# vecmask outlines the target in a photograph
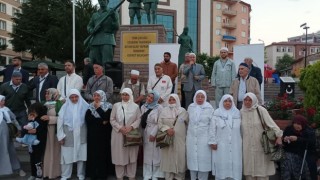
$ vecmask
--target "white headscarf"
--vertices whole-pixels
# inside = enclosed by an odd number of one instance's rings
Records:
[[[10,123],[12,122],[9,114],[10,109],[7,107],[5,106],[1,108],[0,106],[0,125],[5,118],[6,123]],[[1,95],[0,96],[0,101],[5,100],[5,96]]]
[[[70,131],[72,131],[75,129],[80,129],[80,127],[84,124],[85,120],[85,114],[89,106],[87,102],[83,99],[80,93],[77,89],[71,89],[69,92],[68,97],[66,100],[66,101],[61,108],[59,112],[59,115],[63,121],[63,124],[68,126]],[[75,104],[71,102],[70,97],[71,95],[75,95],[79,96],[78,102]]]
[[[257,97],[256,96],[256,95],[250,92],[246,93],[244,96],[244,100],[247,96],[248,97],[252,100],[252,106],[249,108],[245,107],[244,102],[243,100],[242,110],[245,111],[249,111],[254,110],[259,106]]]
[[[223,127],[227,125],[227,123],[232,130],[233,126],[233,122],[234,118],[240,118],[240,112],[236,107],[232,96],[228,94],[225,94],[221,99],[219,103],[219,107],[214,113],[215,116],[219,116],[224,122],[225,123],[221,126]],[[230,109],[228,110],[224,108],[223,104],[225,100],[226,100],[229,99],[232,101],[232,105]]]
[[[104,91],[100,90],[98,90],[94,92],[94,94],[96,93],[100,95],[101,99],[100,102],[100,106],[105,113],[108,109],[112,109],[112,104],[108,102],[107,101],[106,95]],[[98,112],[97,112],[95,107],[94,106],[94,102],[92,102],[91,104],[90,102],[89,108],[91,112],[92,115],[96,118],[101,118]]]
[[[194,103],[190,104],[191,107],[195,107],[195,112],[191,112],[194,113],[195,113],[196,120],[199,120],[202,112],[203,110],[203,109],[207,108],[211,108],[213,111],[213,108],[211,104],[207,102],[207,97],[206,92],[202,90],[198,90],[195,94],[193,98]],[[200,104],[197,104],[196,100],[196,96],[201,93],[205,96],[205,98],[203,104],[199,105]]]
[[[181,103],[180,105],[180,100],[177,94],[170,94],[168,100],[167,100],[168,102],[167,103],[169,108],[171,112],[171,114],[165,114],[164,113],[163,118],[176,118],[176,116],[177,116],[182,112]],[[174,104],[169,104],[169,100],[171,96],[172,97],[175,99],[176,103]]]
[[[125,103],[122,99],[121,104],[123,109],[122,113],[123,117],[119,117],[121,118],[120,121],[123,121],[124,118],[127,122],[128,118],[128,114],[129,115],[128,111],[129,111],[128,107],[130,103],[136,104],[134,102],[133,93],[131,89],[129,88],[124,88],[121,92],[121,94],[126,93],[130,96],[129,100],[126,102]]]

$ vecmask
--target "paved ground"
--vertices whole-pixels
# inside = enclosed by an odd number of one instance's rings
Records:
[[[30,175],[31,171],[30,173],[29,156],[29,155],[27,151],[27,148],[22,148],[18,147],[17,150],[18,155],[21,162],[22,168],[27,174],[25,177],[21,177],[17,174],[15,174],[7,176],[0,176],[0,179],[3,180],[27,180]],[[142,167],[138,167],[137,174],[137,180],[142,180]],[[270,180],[280,180],[280,177],[277,175],[270,177]],[[107,179],[110,180],[116,180],[116,178],[115,177],[111,177]],[[77,179],[75,174],[74,173],[72,179]],[[215,178],[212,176],[208,179],[212,180]],[[185,179],[189,180],[190,178],[188,177]],[[76,169],[75,167],[74,170]],[[189,176],[188,174],[187,176]]]

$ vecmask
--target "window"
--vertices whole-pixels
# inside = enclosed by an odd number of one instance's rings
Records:
[[[315,48],[310,48],[310,52],[312,55],[315,51]]]
[[[246,37],[246,32],[244,31],[242,31],[241,34],[242,37]]]
[[[12,16],[16,17],[17,16],[15,15],[20,13],[20,10],[16,8],[12,8]]]
[[[6,39],[1,37],[0,38],[0,45],[4,45],[7,44],[6,41]]]
[[[286,52],[286,47],[282,47],[281,46],[282,52]]]
[[[220,22],[219,23],[221,22],[221,17],[220,16],[216,16],[216,22]]]
[[[288,52],[292,52],[292,47],[288,47]]]
[[[229,44],[227,43],[225,43],[225,46],[223,46],[229,48]],[[230,52],[230,49],[229,50]]]
[[[221,42],[220,41],[216,41],[216,43],[215,44],[217,49],[220,49],[221,47]]]
[[[320,52],[320,48],[317,48],[315,49],[316,53]]]
[[[242,12],[245,13],[247,12],[247,7],[243,6],[242,7]]]
[[[221,30],[220,29],[216,29],[216,35],[221,35]]]
[[[242,19],[241,22],[244,26],[246,23],[246,19]]]
[[[5,13],[6,13],[6,4],[2,3],[0,3],[0,12]]]
[[[219,3],[216,4],[216,9],[220,10],[221,8],[221,4]]]
[[[2,30],[6,30],[6,21],[0,20],[0,29]]]
[[[281,50],[281,48],[277,46],[276,52],[280,52]]]

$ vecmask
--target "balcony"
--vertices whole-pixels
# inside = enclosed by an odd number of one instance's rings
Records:
[[[226,9],[222,11],[222,14],[227,16],[232,17],[237,15],[237,11],[233,10]]]
[[[222,23],[222,27],[227,29],[231,29],[232,30],[237,28],[237,25],[234,23]]]
[[[231,42],[235,42],[236,41],[236,37],[231,35],[223,35],[222,38],[223,41]]]

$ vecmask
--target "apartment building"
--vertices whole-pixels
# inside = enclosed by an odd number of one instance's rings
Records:
[[[1,56],[0,61],[0,66],[3,66],[9,63],[12,57],[16,56],[20,56],[24,59],[27,59],[31,57],[28,53],[22,52],[17,53],[12,50],[12,46],[9,41],[11,36],[8,34],[12,32],[12,27],[13,23],[11,18],[15,16],[15,13],[19,13],[21,11],[19,7],[20,7],[22,3],[26,2],[26,0],[1,0],[0,3],[0,45],[7,45],[7,47],[5,50],[1,50],[0,53]]]
[[[219,54],[219,49],[222,47],[228,47],[229,53],[233,54],[233,46],[236,45],[246,44],[250,44],[250,19],[251,5],[242,1],[218,0],[213,0],[212,20],[213,24],[212,25],[213,32],[212,33],[212,54],[215,55]]]
[[[291,56],[296,60],[300,59],[305,57],[305,43],[301,42],[279,42],[277,43],[273,43],[265,47],[266,50],[266,54],[267,64],[274,68],[278,60],[282,58],[284,54],[287,54]],[[307,43],[307,56],[318,53],[320,53],[320,43]]]

